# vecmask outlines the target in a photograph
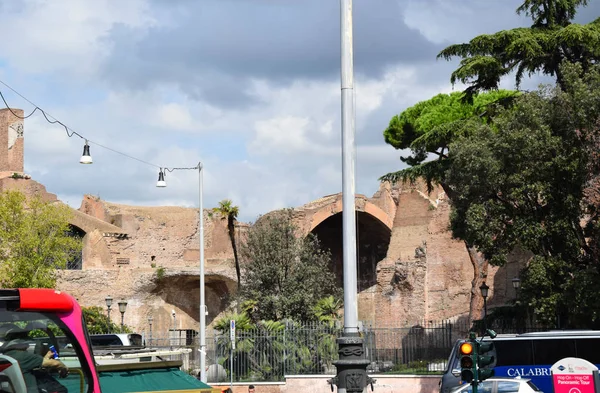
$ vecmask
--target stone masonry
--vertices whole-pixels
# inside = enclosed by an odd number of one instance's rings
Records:
[[[84,246],[81,270],[62,270],[57,287],[74,295],[82,305],[106,307],[104,299],[109,295],[115,299],[110,318],[116,323],[121,323],[116,301],[124,298],[129,303],[124,317],[125,323],[141,333],[147,331],[149,315],[153,317],[153,329],[156,335],[169,329],[197,330],[199,317],[199,262],[198,209],[178,207],[149,207],[118,205],[86,194],[79,209],[73,209],[71,224],[81,235]],[[384,182],[373,196],[356,195],[359,287],[359,319],[378,327],[405,327],[431,320],[456,319],[468,313],[473,270],[464,243],[453,238],[448,230],[450,207],[441,188],[428,194],[423,184],[402,184],[394,186]],[[225,221],[207,210],[202,213],[205,231],[205,280],[208,314],[207,323],[211,324],[229,308],[236,289],[236,278],[232,250]],[[294,216],[301,235],[315,234],[332,253],[332,268],[341,283],[341,220],[342,202],[341,193],[321,198],[295,209]],[[0,151],[0,190],[18,189],[30,195],[38,194],[48,201],[60,203],[44,186],[25,176],[13,178],[13,172],[23,173],[23,144],[22,123],[9,112],[4,110],[0,112],[0,147],[5,146],[8,150]],[[516,253],[513,261],[501,268],[490,268],[486,280],[491,289],[488,305],[492,307],[504,304],[516,296],[510,282],[522,265],[523,255]],[[235,235],[242,242],[250,224],[237,223]]]
[[[23,120],[19,118],[24,116],[23,110],[17,109],[10,109],[0,109],[0,153],[0,174],[7,172],[11,174],[15,172],[19,173],[23,173],[24,158]]]

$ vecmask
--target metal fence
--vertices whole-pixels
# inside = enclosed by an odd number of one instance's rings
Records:
[[[290,323],[279,329],[258,328],[251,330],[236,330],[236,349],[232,349],[229,331],[207,330],[207,375],[209,382],[284,381],[285,375],[335,374],[334,361],[338,359],[336,338],[342,334],[342,327],[333,327],[320,324],[308,324],[302,325]],[[456,340],[466,337],[471,326],[465,322],[428,321],[403,328],[380,328],[363,325],[361,332],[365,346],[365,356],[370,362],[367,371],[371,373],[406,374],[437,374],[445,370],[450,352]],[[170,330],[167,335],[146,335],[145,340],[148,347],[160,349],[190,348],[188,371],[195,374],[199,371],[199,357],[197,332],[190,330]],[[504,325],[497,333],[516,333],[517,329]],[[526,330],[540,330],[533,328]]]

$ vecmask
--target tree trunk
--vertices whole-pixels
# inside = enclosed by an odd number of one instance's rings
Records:
[[[236,242],[235,239],[235,224],[233,218],[229,217],[228,220],[228,229],[230,240],[232,246],[234,257],[235,266],[237,279],[237,291],[239,295],[239,293],[241,286],[241,275],[239,262]]]
[[[473,246],[469,246],[465,242],[473,268],[474,274],[471,287],[471,296],[469,316],[469,322],[471,326],[475,320],[479,320],[483,318],[483,311],[484,301],[479,288],[486,279],[487,277],[489,263]]]

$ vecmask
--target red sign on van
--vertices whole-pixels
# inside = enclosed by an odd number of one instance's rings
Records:
[[[595,393],[593,379],[593,375],[589,374],[557,374],[553,375],[554,393]]]

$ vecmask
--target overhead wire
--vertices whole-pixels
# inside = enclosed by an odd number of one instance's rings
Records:
[[[5,82],[0,79],[0,84],[4,85],[14,93],[34,107],[31,113],[25,116],[22,116],[16,113],[10,106],[0,90],[0,97],[8,110],[16,117],[20,119],[26,119],[32,116],[37,111],[41,112],[47,122],[51,124],[58,124],[64,128],[68,137],[72,137],[75,135],[89,143],[144,164],[157,168],[161,168],[160,166],[133,156],[112,148],[89,139],[71,128],[34,103]]]

